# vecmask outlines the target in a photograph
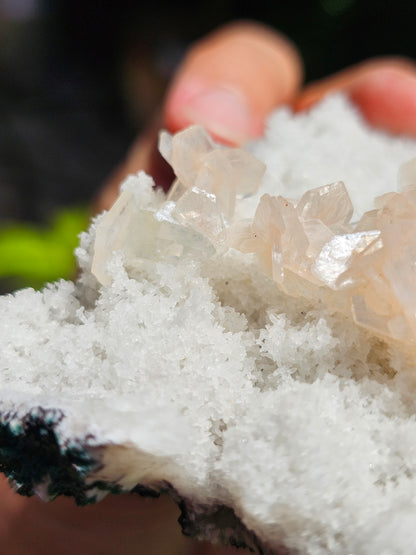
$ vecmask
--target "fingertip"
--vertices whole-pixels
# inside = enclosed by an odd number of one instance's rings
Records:
[[[244,95],[237,89],[218,84],[205,83],[201,81],[193,83],[189,80],[182,86],[177,87],[172,92],[167,105],[166,118],[166,125],[171,132],[176,132],[196,123],[205,127],[210,133],[214,139],[227,144],[241,144],[250,139],[261,135],[263,130],[263,119],[253,112]]]
[[[387,67],[380,69],[376,72],[363,77],[350,91],[350,97],[360,110],[368,122],[373,126],[397,134],[408,134],[416,137],[416,70],[412,69],[412,73],[396,68]]]
[[[227,143],[238,144],[262,134],[265,117],[277,105],[291,100],[300,84],[302,73],[300,58],[295,48],[290,41],[267,27],[257,23],[247,22],[240,22],[225,26],[194,45],[190,50],[181,67],[167,95],[164,112],[164,122],[168,129],[174,132],[193,123],[202,124],[217,138]]]

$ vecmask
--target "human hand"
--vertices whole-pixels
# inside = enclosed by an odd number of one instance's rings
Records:
[[[370,123],[394,132],[416,135],[416,70],[411,62],[396,59],[369,61],[324,80],[301,89],[302,65],[295,46],[266,27],[245,23],[228,26],[204,39],[190,50],[169,90],[158,121],[134,143],[125,160],[109,180],[98,201],[99,209],[108,208],[117,194],[120,181],[129,173],[144,169],[163,185],[163,164],[155,149],[158,128],[164,127],[174,132],[192,123],[201,123],[220,141],[230,144],[239,144],[261,135],[266,115],[280,104],[289,103],[296,109],[305,109],[321,99],[328,91],[345,90],[356,103]],[[96,506],[77,508],[71,500],[61,498],[49,504],[15,495],[4,480],[0,485],[0,534],[2,547],[9,554],[32,553],[114,553],[173,554],[234,552],[191,542],[182,536],[177,522],[178,510],[168,498],[146,500],[132,495],[111,496]]]

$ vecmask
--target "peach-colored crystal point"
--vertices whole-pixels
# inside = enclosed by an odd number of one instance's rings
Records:
[[[164,157],[172,167],[177,178],[168,195],[168,200],[177,201],[188,188],[195,188],[213,194],[220,209],[229,222],[233,217],[236,199],[239,196],[251,195],[257,192],[265,171],[265,165],[245,150],[234,148],[224,148],[214,143],[203,127],[195,125],[172,136],[165,131],[161,132],[159,142],[159,149]]]

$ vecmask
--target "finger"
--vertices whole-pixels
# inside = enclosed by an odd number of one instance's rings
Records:
[[[326,94],[338,91],[345,91],[361,111],[369,123],[374,126],[390,132],[416,136],[416,65],[408,60],[397,58],[385,58],[368,61],[343,71],[331,77],[306,86],[303,92],[295,102],[295,109],[300,110],[307,109],[322,99]]]
[[[255,23],[241,22],[226,26],[208,36],[194,45],[185,58],[167,95],[163,115],[165,124],[170,131],[175,132],[191,124],[198,123],[205,126],[215,138],[227,143],[238,144],[262,134],[265,118],[276,105],[291,101],[299,88],[302,77],[302,65],[297,51],[290,41],[268,27]]]
[[[16,494],[9,486],[4,476],[0,476],[0,543],[9,555],[19,555],[23,553],[34,555],[41,555],[45,553],[88,553],[92,555],[103,555],[112,553],[158,555],[162,553],[166,555],[243,555],[250,552],[230,547],[218,547],[206,542],[192,541],[184,536],[177,521],[180,511],[169,497],[163,496],[157,499],[148,499],[133,495],[109,496],[98,504],[85,507],[77,507],[73,500],[61,497],[48,504],[35,497],[29,499]]]
[[[178,522],[179,510],[170,498],[162,496],[158,499],[148,499],[126,494],[115,496],[111,495],[96,505],[77,507],[72,499],[61,497],[47,504],[36,497],[28,499],[14,493],[9,487],[4,477],[0,478],[0,543],[3,552],[11,555],[27,553],[34,555],[41,555],[45,553],[57,553],[61,554],[86,553],[93,555],[101,555],[119,553],[130,555],[141,553],[148,555],[176,555],[190,552],[189,540],[182,535]]]

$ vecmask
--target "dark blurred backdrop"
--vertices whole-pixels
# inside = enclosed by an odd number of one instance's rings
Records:
[[[70,203],[86,202],[92,196],[106,176],[122,157],[129,143],[160,103],[169,77],[189,44],[219,25],[235,19],[248,18],[265,22],[286,34],[298,45],[305,62],[307,80],[315,79],[372,56],[395,54],[416,58],[415,24],[416,20],[416,2],[377,0],[312,0],[284,2],[216,0],[191,6],[187,4],[123,0],[103,2],[83,0],[54,1],[38,0],[0,0],[0,219],[19,218],[41,222],[51,209]]]

